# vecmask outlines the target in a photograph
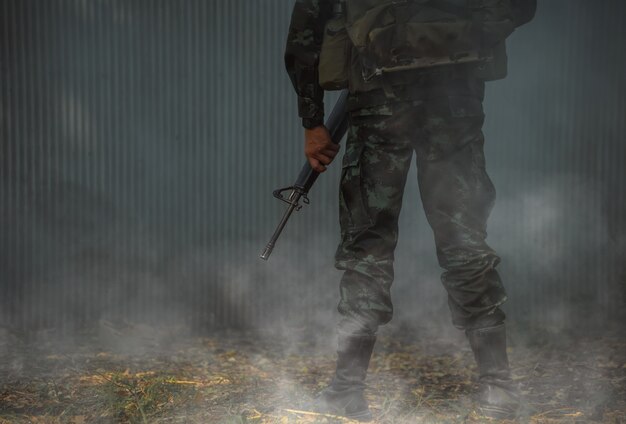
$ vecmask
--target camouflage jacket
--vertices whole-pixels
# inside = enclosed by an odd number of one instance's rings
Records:
[[[332,16],[333,3],[337,0],[296,0],[292,13],[284,58],[287,71],[298,96],[298,110],[304,126],[310,128],[323,123],[324,113],[324,91],[319,84],[318,71],[319,57],[326,23]],[[457,66],[416,72],[406,74],[398,82],[391,80],[396,95],[391,99],[380,89],[363,92],[352,92],[348,102],[348,110],[353,111],[361,108],[388,104],[397,101],[421,99],[452,95],[469,95],[482,98],[484,87],[483,81],[469,80],[467,68],[462,66]],[[408,78],[410,84],[405,83]]]
[[[304,126],[310,127],[323,123],[324,107],[323,102],[324,92],[318,82],[318,73],[317,69],[325,25],[332,14],[332,6],[333,0],[296,0],[292,14],[284,57],[287,71],[298,96],[298,110]]]

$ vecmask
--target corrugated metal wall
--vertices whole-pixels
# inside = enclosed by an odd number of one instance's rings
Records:
[[[323,322],[336,303],[338,274],[332,270],[332,255],[337,241],[336,192],[339,166],[334,165],[311,192],[313,204],[292,219],[269,264],[256,259],[284,209],[271,195],[271,189],[292,183],[304,159],[293,91],[283,69],[282,54],[292,3],[285,0],[0,0],[1,117],[0,208],[0,318],[5,324],[30,327],[79,326],[101,318],[184,320],[198,328],[243,327],[284,322]],[[510,292],[509,315],[537,322],[570,322],[579,316],[600,321],[617,317],[624,303],[623,268],[626,234],[625,77],[626,6],[621,1],[543,0],[536,20],[510,38],[510,78],[489,85],[486,104],[487,164],[500,196],[491,223],[490,241],[503,257],[502,272]],[[439,283],[432,241],[412,180],[407,187],[394,295],[400,320],[445,314],[445,295]]]

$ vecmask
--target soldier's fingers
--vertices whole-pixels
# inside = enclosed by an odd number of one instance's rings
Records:
[[[317,152],[321,152],[325,150],[329,150],[329,149],[326,143],[322,143],[324,144],[320,144],[317,146],[316,147],[315,151]]]
[[[311,168],[320,173],[325,171],[326,169],[317,159],[313,158],[308,158]]]
[[[330,142],[322,142],[324,143],[320,143],[317,147],[317,151],[330,150],[334,151],[338,151],[340,148],[340,146],[334,143]]]
[[[315,159],[316,159],[321,163],[324,165],[327,165],[331,163],[332,162],[332,158],[327,156],[323,154],[319,154],[315,155]]]
[[[334,158],[337,154],[337,151],[329,150],[323,150],[321,153],[330,158]]]

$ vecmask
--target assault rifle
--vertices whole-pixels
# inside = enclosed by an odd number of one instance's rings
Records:
[[[302,168],[294,185],[278,189],[273,191],[273,196],[278,199],[288,204],[287,208],[273,235],[260,256],[261,259],[267,260],[271,254],[277,240],[293,212],[298,211],[302,208],[301,199],[303,204],[309,204],[308,193],[319,175],[319,172],[313,170],[307,161]],[[329,132],[333,143],[339,144],[347,130],[348,123],[346,107],[348,92],[344,90],[341,93],[338,100],[328,118],[325,125]],[[284,195],[285,192],[291,192],[287,195]]]

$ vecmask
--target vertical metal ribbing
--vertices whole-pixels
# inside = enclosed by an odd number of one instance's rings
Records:
[[[7,309],[11,314],[8,318],[10,323],[16,325],[20,323],[20,311],[18,307],[20,286],[16,279],[21,277],[22,262],[23,258],[18,254],[15,242],[19,233],[19,223],[17,222],[13,225],[9,225],[13,220],[17,221],[19,206],[19,154],[18,146],[15,141],[19,136],[17,119],[19,115],[17,110],[18,88],[16,81],[16,75],[19,68],[16,64],[18,60],[16,45],[17,37],[15,26],[12,18],[15,14],[15,5],[10,2],[7,6],[6,29],[6,63],[8,68],[7,77],[7,105],[6,112],[9,120],[6,125],[7,131],[7,160],[3,161],[7,166],[7,172],[3,175],[7,175],[8,185],[7,190],[9,194],[7,205],[7,232],[10,237],[11,245],[7,246],[10,260],[14,262],[15,266],[10,268],[12,280],[5,283],[9,286],[8,295],[14,302],[9,303]],[[9,254],[14,251],[14,255]]]
[[[225,160],[221,162],[219,175],[226,175],[229,170],[225,163],[230,163],[237,146],[233,144],[232,149],[225,148],[229,139],[240,139],[242,126],[246,123],[236,121],[238,101],[240,99],[241,69],[238,65],[237,59],[240,54],[240,47],[239,42],[241,35],[239,31],[239,20],[236,20],[237,10],[243,4],[240,2],[228,2],[223,16],[226,22],[225,35],[227,33],[229,49],[224,52],[222,57],[227,57],[225,72],[235,79],[226,79],[224,85],[232,90],[224,92],[223,103],[226,114],[221,131],[220,139],[224,141],[220,154]],[[225,249],[221,254],[223,261],[222,272],[225,278],[223,283],[226,288],[226,297],[229,307],[225,317],[226,326],[232,326],[235,322],[237,317],[235,293],[237,281],[232,280],[233,267],[228,263],[226,252],[233,254],[234,231],[237,226],[237,212],[232,214],[233,221],[226,219],[229,209],[233,207],[232,199],[226,194],[229,189],[220,192],[222,215],[222,220],[225,224],[224,243]],[[233,175],[228,184],[231,189],[236,186],[237,175]],[[234,129],[234,136],[228,137],[229,129]]]
[[[337,233],[336,198],[339,158],[311,192],[312,204],[294,217],[269,264],[255,262],[283,207],[270,196],[273,188],[291,183],[302,163],[302,132],[297,118],[295,95],[284,70],[282,55],[292,3],[279,0],[119,0],[86,2],[75,0],[0,0],[2,82],[0,86],[2,152],[1,249],[9,255],[14,282],[0,269],[1,318],[16,325],[67,326],[97,319],[104,314],[136,320],[165,316],[188,319],[197,326],[253,325],[279,316],[305,318],[315,315],[315,299],[332,286],[316,278],[317,267],[330,265]],[[524,232],[517,222],[537,229],[544,218],[539,210],[507,217],[523,245],[539,247],[534,251],[511,250],[501,267],[512,276],[511,315],[527,310],[536,320],[550,318],[555,298],[566,304],[589,292],[590,280],[597,286],[598,313],[615,317],[623,303],[610,286],[619,266],[617,249],[624,246],[626,200],[623,165],[626,103],[621,95],[625,65],[612,40],[624,40],[625,8],[618,0],[603,2],[590,11],[583,1],[541,2],[537,20],[511,37],[511,71],[508,79],[489,86],[485,105],[490,111],[486,128],[489,171],[500,190],[499,201],[521,189],[537,194],[548,183],[582,217],[599,213],[607,223],[607,256],[597,255],[583,247],[599,242],[591,232]],[[543,252],[569,254],[561,269],[540,275],[532,264],[541,263]],[[412,263],[399,271],[394,293],[409,293],[413,276],[421,271]],[[419,217],[417,193],[406,193],[404,213]],[[585,182],[591,186],[587,202],[579,202],[581,187],[570,187],[571,181]],[[415,240],[403,234],[406,243],[429,244],[432,240]],[[434,253],[418,265],[435,267]],[[594,50],[594,61],[579,49]],[[281,276],[278,267],[291,267]]]
[[[113,67],[114,61],[112,51],[112,43],[106,41],[113,35],[106,19],[100,19],[93,23],[96,41],[94,47],[96,60],[95,81],[98,88],[98,98],[94,100],[95,113],[98,131],[98,142],[101,146],[101,157],[99,161],[101,181],[98,188],[104,193],[110,193],[110,201],[117,205],[128,204],[128,192],[123,190],[122,179],[132,184],[132,180],[128,174],[128,155],[123,153],[120,147],[125,141],[119,139],[120,135],[119,126],[115,125],[116,108],[112,107],[114,95],[115,84]],[[109,234],[113,235],[110,246],[112,252],[110,261],[102,265],[103,276],[101,281],[95,281],[97,298],[102,300],[92,319],[110,318],[110,306],[116,304],[115,292],[119,290],[120,281],[123,277],[121,252],[128,252],[127,245],[132,239],[132,231],[126,234],[129,239],[121,240],[116,237],[123,233],[120,227],[122,221],[115,211],[112,218],[113,222]],[[104,15],[106,9],[101,2],[98,6],[98,12]],[[113,0],[111,4],[112,9],[116,9],[120,7],[119,1]],[[132,75],[132,67],[129,63],[128,73]]]
[[[59,174],[59,197],[53,203],[57,213],[62,214],[69,213],[68,218],[72,219],[71,211],[76,207],[73,203],[73,197],[67,183],[71,183],[74,177],[78,163],[74,163],[71,158],[72,150],[72,140],[68,139],[71,131],[75,130],[72,111],[69,107],[73,88],[74,74],[71,64],[72,47],[71,43],[74,21],[69,19],[68,2],[63,0],[59,4],[59,20],[54,23],[58,32],[59,46],[59,70],[63,77],[60,81],[56,106],[60,113],[60,136],[57,141],[60,145],[60,166],[58,170]],[[74,245],[69,228],[61,225],[59,233],[59,248],[60,252],[59,275],[54,283],[59,289],[52,292],[50,297],[54,306],[58,304],[59,310],[54,316],[53,325],[60,326],[67,318],[66,297],[71,294],[67,291],[66,281],[71,261],[71,249]]]
[[[1,250],[5,256],[4,263],[7,270],[8,277],[0,286],[0,292],[4,299],[15,299],[13,288],[14,288],[15,272],[8,265],[13,258],[7,257],[14,247],[11,243],[15,236],[15,227],[7,224],[13,219],[14,211],[14,188],[15,184],[13,163],[11,159],[14,155],[14,149],[12,145],[13,134],[12,127],[13,113],[12,115],[13,97],[9,81],[12,77],[13,70],[10,64],[12,60],[11,41],[12,41],[10,23],[11,11],[9,2],[0,2],[0,20],[2,24],[0,30],[0,53],[2,57],[0,61],[2,76],[0,80],[0,120],[1,124],[0,129],[1,133],[0,148],[0,174],[4,180],[0,205],[4,226],[0,240]],[[15,313],[6,302],[0,313],[0,319],[10,325],[14,325]]]
[[[20,216],[26,213],[28,204],[27,167],[28,156],[26,152],[29,140],[26,133],[28,112],[27,107],[27,89],[26,78],[28,74],[26,56],[27,49],[25,44],[27,38],[24,32],[27,27],[25,20],[25,3],[17,6],[20,18],[16,30],[17,42],[15,47],[16,51],[16,62],[20,68],[19,76],[16,75],[17,86],[16,125],[16,139],[23,142],[16,143],[17,161],[16,173],[19,184],[17,206]],[[19,297],[18,305],[22,306],[20,311],[21,323],[28,322],[33,310],[24,306],[26,294],[30,289],[32,281],[30,277],[23,286],[19,287]],[[17,224],[18,229],[17,233],[18,239],[25,236],[29,236],[28,228],[29,224],[28,219]],[[29,277],[32,257],[23,257],[20,266]]]

